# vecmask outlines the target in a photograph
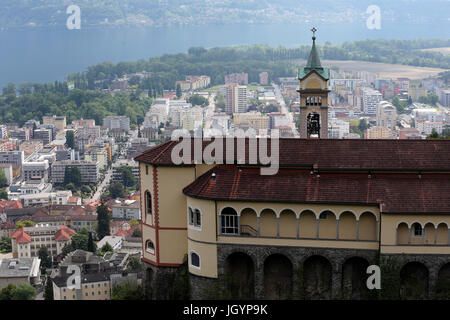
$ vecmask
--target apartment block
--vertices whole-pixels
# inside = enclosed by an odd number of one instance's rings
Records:
[[[55,162],[52,166],[51,178],[53,183],[60,184],[64,182],[64,179],[66,167],[76,167],[80,170],[81,178],[82,183],[97,183],[99,176],[99,170],[98,163],[93,161],[77,160],[65,160],[63,161],[59,161]]]

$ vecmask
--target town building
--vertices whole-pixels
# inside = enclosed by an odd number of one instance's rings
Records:
[[[381,102],[383,97],[381,93],[378,91],[368,87],[363,87],[360,91],[362,94],[362,110],[365,114],[370,115],[376,115],[377,109],[378,104]]]
[[[40,266],[41,260],[36,257],[31,258],[0,259],[0,290],[10,284],[16,285],[17,286],[22,283],[26,283],[34,286],[41,284],[40,275],[41,277]]]
[[[33,135],[33,139],[36,140],[41,141],[42,144],[45,145],[49,144],[53,139],[52,138],[52,134],[51,130],[47,129],[35,129]]]
[[[49,124],[54,125],[57,131],[63,131],[65,128],[67,124],[66,121],[66,116],[58,116],[54,115],[52,116],[43,116],[43,124],[45,125]]]
[[[419,101],[418,100],[419,98],[423,96],[427,96],[428,92],[428,91],[426,88],[422,87],[410,87],[408,90],[408,98],[411,98],[413,102]]]
[[[130,129],[130,121],[129,117],[123,116],[108,116],[103,119],[103,127],[104,127],[110,130],[113,129],[121,129],[127,131],[131,130]]]
[[[225,84],[226,90],[226,94],[225,98],[226,98],[225,112],[228,114],[239,113],[243,113],[247,112],[248,107],[247,88],[246,86],[242,86],[234,84]]]
[[[264,85],[268,85],[269,83],[269,76],[268,72],[263,72],[259,74],[259,84]]]
[[[191,75],[187,76],[186,75],[186,80],[176,81],[176,88],[179,84],[180,86],[182,91],[192,91],[200,89],[206,88],[210,85],[211,81],[210,77],[204,75],[200,76],[196,76]]]
[[[27,181],[38,178],[44,180],[45,182],[48,181],[49,173],[49,164],[48,160],[43,160],[45,161],[37,162],[28,162],[28,161],[23,163],[22,166],[23,180]]]
[[[60,184],[64,183],[65,172],[66,168],[75,167],[79,169],[81,176],[81,182],[85,184],[97,183],[99,178],[99,169],[98,162],[81,160],[66,160],[62,161],[56,161],[52,166],[51,176],[52,182],[56,184]]]
[[[252,128],[256,130],[267,129],[271,128],[270,127],[270,120],[268,116],[267,115],[263,115],[259,112],[248,112],[244,113],[238,113],[234,114],[233,121],[235,125],[235,126],[239,126],[241,124],[246,123]]]
[[[234,74],[229,74],[225,76],[225,84],[232,84],[247,85],[248,83],[248,74],[246,73],[232,73]]]
[[[391,139],[395,138],[395,132],[392,130],[388,128],[379,126],[372,126],[364,131],[364,139]]]
[[[120,159],[112,164],[112,173],[111,180],[113,183],[122,181],[122,175],[121,171],[118,170],[119,168],[125,166],[131,168],[132,173],[136,181],[140,180],[139,179],[139,171],[138,164],[133,160],[126,160]]]
[[[439,101],[442,105],[446,107],[450,107],[450,90],[441,90],[439,96]]]
[[[118,199],[114,201],[114,202],[111,206],[113,219],[120,219],[129,220],[134,219],[139,220],[141,219],[140,204],[140,203],[135,200],[120,200]]]
[[[71,237],[75,234],[75,231],[65,226],[37,226],[33,227],[27,227],[19,229],[11,235],[12,252],[14,258],[29,258],[38,257],[38,253],[41,246],[47,247],[49,255],[56,256],[62,252],[63,247],[71,241]]]
[[[331,139],[342,139],[346,137],[349,133],[350,124],[348,121],[340,120],[342,119],[331,118],[328,124],[328,138]]]
[[[137,271],[129,272],[123,269],[123,265],[117,265],[114,261],[114,254],[109,261],[90,252],[79,250],[75,250],[67,255],[61,263],[59,269],[51,277],[53,285],[54,300],[110,300],[113,287],[126,281],[133,285],[137,285],[141,284],[141,274]],[[80,269],[81,282],[78,288],[73,284],[70,284],[69,278],[72,273],[68,271],[68,266],[78,266]],[[127,259],[129,255],[125,255],[119,259],[122,261]]]
[[[395,107],[390,103],[386,101],[382,101],[378,104],[377,109],[377,126],[384,127],[393,130],[395,129],[397,117],[397,112],[396,107]]]

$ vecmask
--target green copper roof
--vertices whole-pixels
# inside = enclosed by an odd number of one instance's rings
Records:
[[[329,69],[327,68],[322,68],[319,56],[315,43],[316,38],[314,33],[312,38],[313,42],[311,50],[306,66],[304,67],[299,68],[298,73],[298,79],[302,79],[306,76],[313,71],[315,71],[321,76],[328,81],[329,77]],[[315,33],[315,28],[313,28],[313,32]]]
[[[319,56],[316,48],[315,41],[315,37],[313,37],[313,43],[311,51],[306,65],[306,68],[314,69],[317,68],[322,68]]]

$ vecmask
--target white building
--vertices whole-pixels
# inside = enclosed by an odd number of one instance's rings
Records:
[[[12,284],[17,286],[22,283],[27,283],[33,285],[40,284],[40,266],[41,260],[36,257],[34,258],[26,258],[4,259],[0,259],[0,290],[10,284]]]
[[[28,194],[20,195],[18,200],[20,200],[24,207],[39,206],[39,207],[44,206],[48,206],[49,204],[66,205],[69,199],[72,195],[72,193],[69,189],[64,191],[51,192],[47,192],[32,194]]]
[[[362,95],[363,110],[362,111],[366,114],[368,114],[375,115],[377,111],[377,107],[379,102],[381,102],[382,98],[382,94],[378,91],[371,88],[366,87],[361,89]]]
[[[133,219],[140,220],[141,218],[140,207],[140,203],[135,200],[125,200],[121,201],[119,200],[115,200],[113,205],[111,205],[112,213],[113,218],[118,219],[122,219],[129,220]]]
[[[107,236],[103,237],[100,241],[97,242],[97,247],[99,250],[107,243],[109,243],[111,246],[113,250],[117,250],[121,249],[124,238],[120,236],[116,236],[112,235],[114,236]]]
[[[328,123],[328,138],[331,139],[342,139],[348,135],[349,133],[349,122],[334,118],[331,118]]]
[[[391,130],[395,129],[397,116],[397,111],[395,106],[394,106],[390,103],[386,101],[382,101],[378,104],[377,109],[377,126],[379,126],[391,129]]]
[[[76,167],[79,169],[81,176],[81,183],[97,183],[99,176],[99,171],[98,162],[81,160],[66,160],[64,161],[59,161],[55,162],[52,166],[51,178],[53,183],[59,183],[59,184],[64,182],[65,172],[66,167]]]
[[[108,130],[115,129],[121,129],[127,131],[131,130],[130,129],[130,120],[128,117],[124,116],[108,116],[103,119],[103,127],[110,129]]]

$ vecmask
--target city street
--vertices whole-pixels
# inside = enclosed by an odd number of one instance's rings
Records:
[[[91,198],[84,199],[84,204],[87,204],[99,200],[101,196],[109,185],[111,180],[112,174],[112,169],[108,169],[105,174],[105,177],[101,183],[99,184],[95,193]]]
[[[290,113],[287,107],[283,97],[280,90],[279,86],[274,83],[272,83],[273,88],[274,87],[277,100],[279,103],[281,107],[281,113],[285,114],[288,119],[290,127],[291,127],[294,134],[294,137],[299,137],[299,134],[296,128],[292,113]]]

